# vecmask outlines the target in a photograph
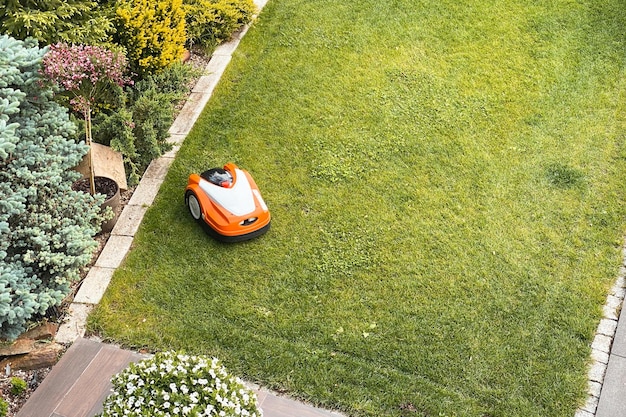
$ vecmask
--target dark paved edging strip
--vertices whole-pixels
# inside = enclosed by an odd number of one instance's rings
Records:
[[[620,316],[626,292],[626,243],[623,252],[624,262],[620,268],[617,279],[610,291],[603,308],[603,317],[598,326],[591,348],[591,362],[588,375],[588,396],[585,404],[577,410],[574,417],[619,417],[626,416],[626,353],[626,314],[620,321]]]
[[[607,417],[626,416],[626,317],[622,310],[621,316],[625,316],[619,322],[615,335],[608,363],[607,369],[605,374],[598,406],[595,415],[597,417]]]

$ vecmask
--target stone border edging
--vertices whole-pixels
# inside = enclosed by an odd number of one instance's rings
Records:
[[[69,307],[66,321],[60,326],[55,338],[56,343],[70,344],[85,334],[87,317],[91,311],[100,301],[105,292],[116,269],[120,266],[130,249],[135,235],[146,211],[151,206],[180,147],[205,107],[241,40],[251,26],[246,25],[233,35],[232,39],[219,45],[213,53],[205,69],[206,75],[201,76],[193,88],[184,105],[168,132],[170,136],[168,140],[173,146],[172,150],[151,162],[141,179],[130,200],[124,208],[103,249],[95,263],[90,269]],[[254,0],[259,13],[269,0]]]
[[[587,390],[588,396],[585,404],[577,410],[574,417],[595,417],[598,406],[610,357],[612,345],[616,332],[620,315],[626,294],[626,244],[622,250],[622,254],[623,262],[619,270],[618,276],[608,295],[605,303],[603,307],[603,317],[600,321],[593,341],[591,345],[591,362],[588,373],[588,385]]]

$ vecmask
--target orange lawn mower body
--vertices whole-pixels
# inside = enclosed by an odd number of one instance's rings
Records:
[[[185,202],[192,217],[204,226],[209,234],[221,242],[235,242],[247,240],[262,235],[270,228],[271,218],[268,208],[261,195],[257,185],[249,173],[239,168],[234,163],[228,163],[222,168],[212,168],[199,175],[194,173],[189,176],[187,186],[185,190]]]

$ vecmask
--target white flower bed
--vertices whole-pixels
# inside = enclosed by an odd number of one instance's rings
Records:
[[[137,417],[169,417],[180,416],[201,417],[206,416],[235,417],[262,417],[262,410],[258,407],[255,393],[246,387],[240,379],[229,375],[218,359],[180,354],[173,352],[157,353],[154,357],[133,364],[112,378],[113,392],[105,401],[102,417],[116,417],[120,416]]]

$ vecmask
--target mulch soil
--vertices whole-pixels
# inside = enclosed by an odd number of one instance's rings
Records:
[[[36,388],[46,376],[49,372],[51,368],[45,368],[32,371],[25,371],[19,370],[12,372],[7,376],[5,370],[2,370],[2,375],[0,378],[0,396],[8,403],[8,408],[6,416],[11,417],[15,416],[33,393]],[[26,382],[26,389],[22,392],[18,394],[12,394],[12,388],[13,384],[12,382],[13,378],[21,379],[22,381]]]

